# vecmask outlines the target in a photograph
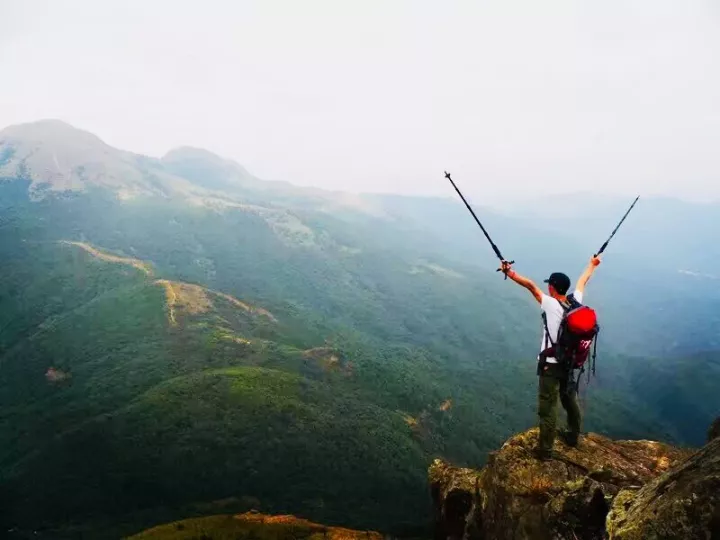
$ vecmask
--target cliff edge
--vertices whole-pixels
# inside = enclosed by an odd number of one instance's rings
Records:
[[[491,540],[553,539],[584,540],[609,538],[626,540],[684,538],[720,539],[720,439],[716,439],[699,451],[678,448],[655,441],[617,441],[592,433],[584,436],[576,449],[557,441],[554,449],[555,457],[543,463],[532,456],[538,433],[535,428],[510,438],[498,451],[490,453],[487,465],[479,471],[454,467],[440,460],[434,462],[429,471],[435,516],[435,540]]]

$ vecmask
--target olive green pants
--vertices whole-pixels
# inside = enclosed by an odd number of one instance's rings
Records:
[[[544,452],[551,452],[557,432],[557,412],[559,400],[567,414],[567,420],[570,436],[575,437],[580,435],[582,419],[580,408],[578,404],[576,388],[564,370],[556,364],[546,364],[546,368],[539,376],[538,406],[539,428],[539,449]]]

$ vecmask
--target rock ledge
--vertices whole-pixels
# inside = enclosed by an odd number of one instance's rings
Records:
[[[429,471],[435,514],[435,540],[567,539],[572,540],[607,538],[606,520],[616,498],[621,492],[625,504],[632,500],[643,486],[666,475],[670,469],[684,462],[694,452],[653,441],[615,441],[593,433],[583,436],[579,448],[571,448],[558,441],[555,445],[553,460],[542,462],[533,457],[532,451],[537,441],[538,430],[534,428],[511,438],[497,451],[490,454],[486,467],[479,471],[453,467],[437,459]],[[626,514],[628,520],[634,508],[628,507]],[[616,538],[637,538],[626,536]]]

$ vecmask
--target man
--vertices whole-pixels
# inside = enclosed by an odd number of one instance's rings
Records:
[[[567,413],[568,431],[560,435],[569,446],[577,446],[580,434],[582,421],[580,408],[578,404],[576,388],[566,369],[558,363],[557,358],[547,357],[543,363],[538,356],[539,364],[538,412],[540,432],[536,454],[539,459],[546,460],[552,457],[552,450],[556,434],[558,399]],[[545,350],[556,342],[564,312],[563,304],[566,308],[570,304],[567,295],[571,282],[567,275],[559,272],[552,273],[544,282],[548,284],[548,294],[543,293],[533,281],[516,273],[509,262],[503,261],[500,270],[512,280],[530,291],[536,300],[540,303],[545,319],[541,352]],[[585,288],[595,269],[601,262],[598,257],[593,257],[578,281],[573,295],[577,302],[582,303]]]

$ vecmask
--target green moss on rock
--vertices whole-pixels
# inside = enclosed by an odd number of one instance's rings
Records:
[[[711,539],[720,538],[720,438],[716,438],[688,460],[647,484],[636,493],[624,492],[616,498],[607,520],[607,529],[610,540],[657,540],[671,538],[694,539]]]

